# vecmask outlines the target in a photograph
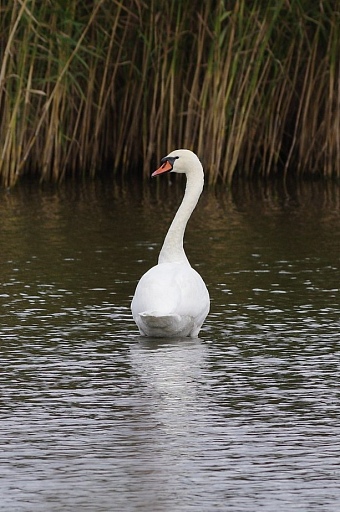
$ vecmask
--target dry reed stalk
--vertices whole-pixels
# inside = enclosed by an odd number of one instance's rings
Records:
[[[22,172],[36,172],[42,180],[58,181],[72,175],[85,174],[92,176],[108,163],[116,173],[125,174],[134,168],[142,168],[143,176],[148,176],[155,160],[174,147],[186,146],[203,156],[209,183],[230,183],[236,172],[247,177],[255,175],[267,176],[283,168],[285,173],[310,173],[340,177],[340,150],[339,1],[313,4],[283,0],[273,3],[222,0],[201,2],[154,0],[146,3],[139,0],[89,2],[72,0],[63,9],[58,3],[53,10],[48,3],[34,0],[10,0],[5,8],[0,27],[0,37],[4,41],[0,71],[0,176],[5,185],[13,185]]]

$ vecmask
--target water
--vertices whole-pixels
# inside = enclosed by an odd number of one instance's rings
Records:
[[[1,342],[0,511],[176,512],[199,511],[263,512],[282,511],[331,512],[340,510],[340,431],[339,392],[340,300],[340,188],[311,183],[283,190],[278,187],[234,189],[233,194],[206,192],[190,222],[186,238],[188,257],[206,280],[212,299],[212,308],[199,340],[152,340],[139,337],[128,308],[137,278],[156,261],[160,244],[181,195],[181,184],[158,186],[154,183],[144,188],[101,183],[51,190],[23,187],[0,196],[1,239],[0,336]]]

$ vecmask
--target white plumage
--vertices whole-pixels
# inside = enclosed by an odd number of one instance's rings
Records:
[[[184,252],[183,243],[185,228],[201,194],[204,182],[203,168],[197,156],[189,150],[181,149],[172,152],[161,160],[162,165],[152,176],[168,172],[186,173],[187,183],[184,196],[165,238],[159,257],[158,263],[143,275],[138,284],[131,305],[132,314],[142,336],[163,337],[184,336],[197,337],[201,327],[209,311],[210,303],[209,294],[203,279],[191,266]]]

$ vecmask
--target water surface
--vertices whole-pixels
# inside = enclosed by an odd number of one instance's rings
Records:
[[[156,261],[160,245],[181,196],[181,184],[153,184],[144,188],[97,182],[75,188],[66,186],[58,190],[22,187],[0,196],[1,235],[0,274],[1,403],[0,444],[0,511],[107,511],[184,512],[193,510],[242,512],[303,511],[338,511],[340,507],[339,347],[340,343],[340,198],[339,187],[310,183],[285,189],[278,187],[237,187],[233,193],[206,191],[188,227],[186,242],[188,257],[207,282],[212,300],[211,312],[198,339],[151,340],[139,336],[128,309],[137,279]]]

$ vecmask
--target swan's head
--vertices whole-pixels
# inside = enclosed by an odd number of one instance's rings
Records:
[[[152,174],[152,177],[168,172],[172,172],[189,174],[198,170],[202,173],[202,166],[196,154],[189,150],[185,149],[179,149],[173,151],[160,160],[162,165]]]

